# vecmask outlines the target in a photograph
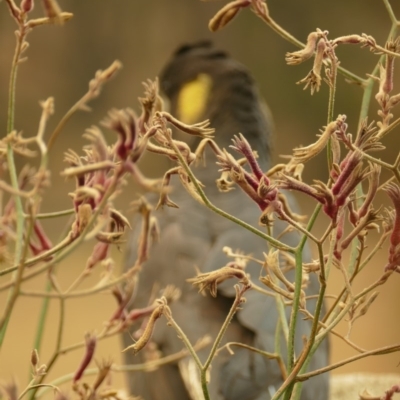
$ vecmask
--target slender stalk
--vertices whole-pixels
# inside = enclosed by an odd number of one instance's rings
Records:
[[[29,259],[25,260],[24,267],[29,267],[49,257],[58,252],[67,246],[72,243],[72,239],[68,236],[60,242],[49,250]],[[18,269],[18,265],[14,265],[14,266],[4,269],[0,271],[0,276],[8,274]],[[39,275],[44,270],[38,268],[32,273],[28,275],[23,277],[23,280],[26,280],[37,275],[40,270]],[[0,287],[0,291],[4,290],[10,287],[10,284],[7,284]]]
[[[297,251],[295,255],[295,286],[294,297],[292,306],[289,326],[288,345],[287,368],[289,373],[292,371],[294,363],[295,357],[295,345],[296,327],[297,321],[300,305],[300,299],[302,288],[301,289],[302,281],[302,251]]]
[[[134,269],[136,270],[131,270],[115,279],[100,286],[96,286],[89,289],[74,292],[70,293],[54,293],[52,292],[48,293],[44,291],[43,292],[27,291],[19,291],[22,296],[30,297],[53,298],[63,299],[61,298],[74,298],[91,296],[91,295],[102,292],[113,287],[118,284],[132,277],[133,273],[138,271],[138,269]]]
[[[39,388],[46,387],[52,388],[53,390],[58,391],[58,388],[54,386],[47,384],[32,384],[34,385],[29,385],[19,396],[17,400],[21,400],[30,390],[37,391]]]
[[[45,296],[43,300],[38,321],[37,329],[34,341],[34,347],[40,355],[40,351],[42,343],[47,317],[50,301],[50,296]],[[50,279],[46,281],[45,294],[50,294],[52,287],[52,283]],[[67,223],[66,227],[60,236],[63,237],[66,235],[68,228],[71,225]],[[23,295],[22,291],[20,291],[20,295]],[[61,312],[61,306],[60,309]]]
[[[337,79],[336,64],[335,66],[331,71],[331,79],[329,87],[329,94],[328,107],[327,124],[328,124],[333,121],[334,117],[334,110],[336,91],[336,85]]]
[[[386,239],[390,236],[390,232],[386,232],[381,236],[375,246],[362,262],[359,267],[359,271],[361,271],[371,260],[375,255],[382,247],[382,246]]]
[[[174,328],[185,345],[188,351],[193,358],[199,370],[203,368],[202,364],[195,350],[193,345],[190,342],[190,341],[180,327],[175,321],[173,318],[172,313],[168,306],[166,306],[164,314],[167,319],[169,324]]]
[[[400,25],[400,21],[398,21],[393,10],[389,0],[382,0],[384,4],[389,15],[391,21],[393,25],[399,26]]]
[[[287,346],[289,339],[289,328],[286,316],[284,302],[281,296],[277,295],[276,298],[276,305],[279,317],[277,329],[282,330],[285,340]],[[280,347],[279,343],[275,340],[275,345],[277,345]],[[279,336],[279,341],[280,339],[280,334]]]
[[[242,301],[242,297],[245,292],[250,287],[244,286],[240,289],[238,287],[235,299],[225,320],[220,330],[214,343],[207,359],[202,368],[204,372],[208,372],[207,371],[213,359],[221,341],[233,317],[237,311]]]
[[[41,348],[43,335],[44,333],[46,323],[47,315],[48,310],[50,302],[50,298],[46,296],[43,300],[40,312],[37,328],[35,337],[34,342],[34,346],[33,348],[37,350],[40,355]],[[49,281],[46,281],[45,293],[49,293],[51,289],[52,285]]]
[[[325,298],[326,282],[324,270],[322,244],[318,247],[321,265],[321,272],[320,281],[321,285],[314,313],[314,317],[309,337],[307,342],[289,375],[274,396],[272,400],[278,399],[285,393],[284,399],[287,400],[291,399],[297,374],[302,370],[307,368],[315,351],[323,340],[320,340],[317,344],[315,339],[319,328],[319,319]],[[295,394],[296,398],[299,398],[301,391],[301,385],[296,390]]]
[[[20,288],[22,281],[23,274],[25,267],[24,261],[27,255],[29,247],[29,238],[33,230],[34,221],[34,217],[31,216],[26,234],[27,238],[23,243],[23,253],[16,274],[14,274],[11,280],[12,284],[6,303],[3,315],[0,320],[0,330],[1,334],[0,339],[0,347],[2,345],[9,320],[13,309],[20,292]]]
[[[65,320],[65,299],[61,299],[59,304],[60,308],[59,315],[59,321],[57,335],[56,346],[53,354],[50,360],[47,365],[46,373],[48,374],[51,369],[54,365],[58,358],[61,353],[61,348],[63,336]],[[30,394],[29,399],[33,400],[40,386],[36,386]],[[47,376],[43,375],[37,380],[40,385]]]
[[[12,63],[10,76],[9,87],[8,115],[7,120],[7,133],[12,132],[14,128],[16,85],[18,67],[23,48],[24,41],[27,33],[25,28],[23,22],[20,22],[17,37],[17,42]],[[14,263],[19,265],[21,261],[22,250],[23,246],[23,239],[24,223],[22,202],[20,196],[15,195],[14,198],[16,213],[16,240],[14,252]],[[0,351],[4,340],[7,329],[11,311],[18,295],[17,291],[13,288],[8,295],[6,308],[0,326]],[[14,190],[19,191],[18,176],[14,159],[14,153],[10,143],[7,143],[7,165],[9,170],[11,183]],[[21,270],[14,275],[15,283],[20,282],[22,276],[23,268],[21,265]]]
[[[215,355],[217,350],[224,335],[233,317],[241,303],[244,292],[250,288],[250,286],[243,286],[240,290],[236,284],[235,288],[236,290],[236,297],[226,318],[213,344],[212,348],[206,361],[202,367],[200,371],[201,379],[201,384],[205,400],[210,400],[207,383],[207,372]]]
[[[69,209],[55,212],[43,213],[38,214],[34,217],[37,219],[48,219],[71,215],[75,213],[75,209],[73,208]],[[29,216],[25,214],[24,215],[25,218]]]
[[[304,381],[309,379],[315,376],[323,373],[328,372],[361,359],[372,356],[389,354],[400,351],[400,345],[397,344],[392,346],[387,346],[350,357],[346,359],[322,368],[315,371],[311,371],[311,372],[298,375],[296,379],[299,381]]]

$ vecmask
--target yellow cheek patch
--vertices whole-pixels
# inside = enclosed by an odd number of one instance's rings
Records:
[[[208,100],[212,85],[212,80],[209,75],[203,74],[199,74],[196,79],[185,84],[180,91],[177,101],[177,110],[178,118],[183,122],[187,124],[191,124],[199,122],[206,109]]]

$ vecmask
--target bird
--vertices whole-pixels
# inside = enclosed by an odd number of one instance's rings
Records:
[[[269,247],[264,240],[231,221],[216,214],[192,198],[177,180],[172,183],[171,197],[180,209],[166,207],[156,212],[160,227],[160,239],[152,246],[149,257],[140,273],[132,306],[136,308],[148,306],[149,294],[156,282],[161,288],[171,284],[181,290],[181,298],[171,304],[172,315],[192,344],[207,334],[215,339],[230,309],[235,292],[232,282],[227,281],[219,286],[216,298],[201,295],[187,280],[196,275],[196,268],[202,273],[216,270],[229,262],[222,249],[226,246],[261,259]],[[169,104],[171,114],[183,122],[190,124],[208,119],[215,130],[214,139],[220,148],[229,148],[235,135],[241,132],[258,155],[258,164],[266,171],[271,165],[273,123],[271,115],[260,95],[254,78],[246,67],[207,40],[179,46],[161,72],[159,78],[161,91]],[[209,377],[209,393],[212,400],[269,400],[283,382],[282,375],[276,361],[244,348],[236,347],[233,355],[223,350],[213,360]],[[224,342],[239,342],[273,353],[278,315],[275,299],[252,290],[245,293],[246,302],[231,321],[224,337]],[[189,356],[177,363],[166,364],[151,372],[132,372],[127,375],[130,393],[146,400],[191,400],[203,397],[196,390],[196,383],[188,372],[192,363]],[[215,183],[220,175],[212,152],[206,152],[206,164],[193,167],[194,174],[203,185],[207,196],[214,205],[255,227],[259,227],[260,209],[238,188],[222,194]],[[181,350],[185,346],[174,329],[161,320],[153,331],[152,342],[160,356],[167,356]],[[329,396],[329,377],[326,373],[304,382],[301,399],[326,400]],[[311,370],[327,366],[329,359],[329,343],[325,340],[316,352],[309,366]],[[310,322],[300,316],[296,332],[296,351],[300,351],[310,330]],[[131,266],[136,257],[138,232],[132,234],[125,259],[125,266]],[[259,285],[260,265],[250,261],[245,270],[254,282]],[[129,364],[143,362],[144,358],[141,352],[136,355],[129,351],[125,353],[125,362]],[[295,231],[284,235],[282,240],[293,247],[298,243],[300,237]],[[318,278],[313,274],[308,285],[307,294],[317,294],[319,290]],[[282,221],[276,221],[274,232],[278,236],[286,227]],[[211,349],[205,348],[197,352],[203,363]],[[132,345],[132,338],[126,334],[122,337],[124,346]],[[311,261],[310,249],[306,248],[303,261]],[[199,143],[199,139],[190,139],[189,144],[194,149]],[[288,194],[292,209],[297,207],[295,200]],[[308,300],[307,306],[312,312],[315,302]],[[293,271],[287,275],[293,281]],[[291,311],[287,307],[287,318]]]

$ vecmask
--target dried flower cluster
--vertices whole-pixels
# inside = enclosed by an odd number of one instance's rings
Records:
[[[400,94],[393,94],[396,58],[400,57],[399,39],[389,38],[385,46],[380,46],[372,36],[352,34],[329,40],[327,31],[317,29],[308,35],[307,42],[300,50],[285,54],[287,65],[297,65],[313,58],[312,70],[299,82],[316,94],[325,80],[329,89],[328,121],[315,142],[307,146],[295,148],[288,162],[279,164],[266,171],[260,167],[257,154],[243,135],[235,131],[230,149],[221,149],[212,139],[213,130],[208,121],[187,125],[165,111],[156,80],[145,82],[140,115],[131,109],[112,109],[101,123],[101,127],[114,133],[114,142],[109,144],[98,125],[87,129],[83,136],[88,142],[81,153],[70,149],[65,154],[66,167],[61,176],[75,179],[76,187],[70,195],[72,209],[49,214],[41,212],[41,199],[50,193],[51,183],[48,162],[53,145],[75,112],[88,109],[88,103],[99,95],[104,84],[114,77],[122,65],[117,60],[108,68],[96,72],[85,95],[74,104],[46,140],[46,125],[54,110],[54,98],[41,102],[42,112],[37,135],[27,138],[14,127],[15,76],[28,48],[27,35],[35,28],[44,24],[63,24],[73,15],[62,11],[56,0],[42,0],[43,18],[30,19],[35,0],[6,0],[7,6],[18,27],[15,57],[12,65],[10,103],[7,133],[0,141],[0,189],[3,201],[0,219],[0,260],[8,265],[0,274],[13,276],[0,290],[10,290],[3,313],[0,317],[0,348],[16,301],[19,295],[59,299],[62,311],[68,298],[105,293],[116,300],[116,306],[99,333],[86,333],[84,342],[68,347],[62,347],[63,315],[61,315],[57,348],[49,363],[40,365],[38,352],[33,350],[31,356],[33,380],[21,391],[15,382],[1,385],[6,397],[17,400],[30,391],[33,398],[47,387],[55,388],[58,400],[71,397],[44,379],[59,357],[74,348],[84,349],[81,361],[72,375],[73,396],[83,399],[125,399],[127,395],[107,385],[111,371],[119,369],[111,360],[98,362],[94,373],[90,368],[101,340],[131,329],[139,321],[140,327],[132,334],[136,341],[124,350],[136,354],[146,348],[153,358],[142,366],[143,370],[153,370],[167,361],[152,345],[152,337],[156,324],[169,323],[188,349],[173,355],[174,362],[191,354],[201,376],[203,393],[206,399],[209,368],[218,351],[223,336],[237,310],[245,305],[244,293],[254,290],[275,298],[283,316],[281,321],[287,344],[287,363],[284,354],[267,354],[258,349],[247,349],[277,360],[284,381],[272,398],[276,400],[284,393],[288,399],[293,391],[299,395],[301,388],[297,383],[338,367],[335,363],[319,370],[307,372],[307,366],[315,350],[330,333],[336,335],[360,353],[359,358],[398,351],[398,345],[367,352],[351,341],[351,329],[356,320],[366,315],[380,293],[374,289],[384,284],[395,272],[400,272],[400,156],[391,164],[384,160],[384,137],[400,124],[400,118],[393,120],[395,107],[400,99]],[[177,175],[188,194],[201,203],[215,210],[191,168],[201,158],[206,146],[212,148],[221,176],[216,183],[222,194],[237,187],[260,209],[260,223],[267,232],[273,231],[276,218],[288,224],[284,232],[297,231],[302,239],[294,248],[266,233],[237,220],[234,215],[228,217],[263,238],[271,247],[266,249],[263,260],[227,248],[223,249],[231,261],[208,273],[199,273],[188,281],[204,295],[218,296],[219,284],[233,282],[236,294],[230,310],[205,362],[201,362],[195,351],[211,343],[208,337],[193,346],[176,322],[169,306],[181,296],[180,289],[170,286],[151,292],[146,308],[135,306],[135,292],[140,272],[151,255],[151,244],[158,238],[158,225],[153,207],[143,198],[133,201],[133,209],[142,219],[136,259],[127,271],[118,275],[110,251],[111,246],[122,246],[126,233],[131,227],[126,215],[115,208],[114,203],[129,178],[146,190],[160,195],[157,207],[178,207],[170,197],[170,176]],[[337,77],[340,72],[364,89],[376,81],[380,84],[375,94],[380,121],[369,123],[364,110],[353,139],[343,113],[334,118],[334,103]],[[247,7],[281,36],[296,44],[302,45],[274,21],[264,0],[234,0],[222,7],[208,25],[213,32],[222,29]],[[363,79],[342,68],[335,49],[344,44],[360,45],[383,57],[376,66],[379,73]],[[83,264],[82,272],[68,288],[59,280],[55,265],[66,258],[84,241],[93,243],[91,254]],[[352,284],[388,238],[389,254],[378,279],[359,292]],[[174,164],[161,179],[148,179],[137,163],[147,151],[169,158]],[[304,182],[302,173],[310,159],[318,156],[327,150],[329,175],[325,181]],[[310,220],[296,214],[290,208],[285,194],[287,190],[301,193],[315,203],[316,210]],[[333,303],[325,313],[322,306],[331,265],[343,273],[343,287],[335,293]],[[40,219],[72,215],[65,236],[57,242],[48,235]],[[298,313],[312,321],[312,329],[299,355],[293,350]],[[306,290],[310,273],[318,274],[321,288],[313,315],[306,307]],[[48,274],[49,291],[28,291],[24,283],[38,274]],[[328,218],[328,226],[320,238],[311,232],[320,208]],[[193,150],[186,142],[175,139],[173,129],[202,138],[198,148]],[[40,159],[36,170],[26,166],[17,171],[14,155]],[[104,272],[93,287],[82,290],[77,289],[84,279],[100,267]],[[252,282],[245,268],[249,259],[258,263],[262,272],[258,282]],[[317,259],[306,264],[301,261],[306,240],[313,244]],[[376,193],[384,191],[392,203],[392,208],[377,206]],[[337,324],[347,318],[348,332],[345,337],[336,330]],[[400,390],[395,385],[381,398],[389,399]],[[85,382],[85,374],[98,374],[92,385]],[[370,241],[371,230],[380,232],[378,243]],[[286,321],[284,307],[292,307],[290,322]],[[392,173],[388,181],[382,179],[382,168]],[[373,398],[364,393],[361,398]]]

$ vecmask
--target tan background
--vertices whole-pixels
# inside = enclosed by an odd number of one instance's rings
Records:
[[[96,69],[107,67],[114,59],[120,59],[125,67],[115,80],[106,86],[100,98],[92,103],[93,113],[79,113],[71,120],[57,144],[51,162],[53,187],[45,196],[42,211],[53,211],[71,207],[67,193],[74,186],[60,177],[62,153],[68,146],[78,151],[84,142],[80,137],[85,128],[98,123],[111,107],[138,107],[137,98],[141,93],[141,82],[148,78],[154,78],[173,49],[182,43],[210,37],[222,48],[226,49],[251,69],[273,113],[277,130],[275,154],[288,154],[292,147],[311,142],[326,119],[327,89],[312,97],[294,84],[310,70],[310,64],[294,67],[285,66],[284,53],[295,49],[285,42],[248,11],[242,13],[234,23],[221,33],[211,35],[207,29],[208,20],[223,3],[189,0],[108,0],[59,1],[63,9],[74,13],[75,17],[63,27],[44,27],[37,29],[29,36],[30,48],[27,53],[29,60],[20,67],[17,89],[16,128],[28,136],[35,134],[40,114],[38,102],[50,96],[55,96],[56,112],[50,124],[51,129],[63,114],[85,90]],[[376,0],[311,1],[276,0],[269,2],[272,15],[302,41],[316,27],[329,30],[332,37],[353,33],[369,33],[383,45],[390,28],[390,22],[382,3]],[[21,385],[25,385],[28,378],[28,365],[41,299],[22,299],[18,300],[0,356],[0,380],[16,376]],[[366,318],[355,324],[352,339],[361,346],[370,349],[399,342],[399,321],[400,279],[396,274],[385,286]],[[114,302],[108,294],[73,300],[67,303],[66,335],[63,339],[64,346],[81,341],[86,331],[99,330],[114,308]],[[14,46],[14,24],[3,1],[0,5],[0,126],[5,134],[8,78]],[[358,118],[361,93],[359,88],[347,85],[339,76],[336,113],[348,114],[349,131],[354,133]],[[370,72],[377,59],[365,49],[348,47],[339,49],[338,54],[344,66],[359,74]],[[397,373],[400,355],[396,354],[363,360],[343,368],[340,372],[360,371]],[[52,300],[44,347],[41,353],[42,362],[47,362],[54,348],[58,317],[58,302]],[[79,251],[59,267],[65,287],[82,269],[90,248]],[[81,350],[61,357],[51,374],[51,378],[74,371],[82,355]],[[361,276],[357,288],[365,287],[380,275],[385,262],[385,249],[380,259],[376,259]],[[119,339],[113,338],[99,344],[97,358],[107,355],[120,362]],[[327,179],[324,158],[320,157],[310,164],[306,178]],[[354,354],[354,350],[333,338],[332,343],[332,362]],[[142,167],[150,176],[156,176],[163,169],[159,159],[147,159]],[[392,161],[399,148],[398,132],[393,132],[385,143],[392,152],[387,158]],[[60,233],[60,222],[50,221],[45,225],[55,243]],[[129,187],[117,206],[123,207],[136,196],[136,189]],[[334,273],[327,292],[332,294],[342,282],[341,275]],[[45,286],[40,279],[23,286],[39,290]],[[395,10],[400,18],[400,2],[393,0]],[[303,202],[304,212],[311,213],[311,204]],[[325,222],[323,218],[317,229],[321,234]],[[4,304],[5,294],[0,292],[0,307]],[[34,14],[42,15],[38,4]],[[122,257],[115,250],[117,261]]]

